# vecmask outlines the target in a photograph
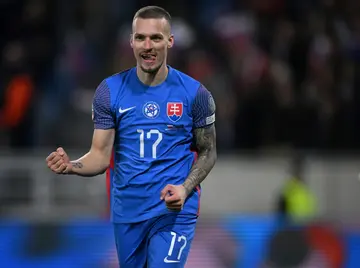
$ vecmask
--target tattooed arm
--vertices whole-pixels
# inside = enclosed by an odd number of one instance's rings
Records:
[[[194,143],[198,153],[198,157],[183,185],[188,195],[192,190],[204,180],[214,166],[217,157],[216,146],[216,132],[214,123],[215,121],[215,102],[210,92],[205,87],[201,85],[197,93],[192,109],[194,125],[193,135],[194,137]]]
[[[92,142],[90,151],[82,157],[75,161],[71,161],[72,167],[70,172],[82,176],[91,176],[103,173],[106,170],[110,163],[111,154],[114,142],[115,132],[115,119],[113,113],[111,112],[110,95],[110,90],[105,80],[96,89],[93,100],[93,108],[92,115],[93,113],[94,130]]]
[[[68,155],[62,147],[58,148],[56,151],[51,153],[46,159],[48,167],[54,172],[58,174],[71,174],[88,177],[94,176],[103,173],[110,164],[110,160],[115,133],[114,129],[104,130],[99,129],[95,129],[93,137],[93,140],[90,151],[82,157],[74,161],[70,161]]]
[[[189,175],[183,184],[188,196],[193,189],[203,181],[209,173],[215,164],[217,158],[216,145],[216,136],[215,125],[213,124],[206,127],[194,129],[195,144],[198,152],[198,156],[197,160],[193,166],[191,170]]]
[[[62,147],[59,148],[48,156],[46,160],[49,168],[57,174],[75,174],[81,176],[94,176],[105,172],[110,163],[111,154],[114,142],[115,132],[115,122],[113,113],[111,112],[110,97],[110,91],[105,80],[96,88],[95,95],[94,94],[92,115],[95,129],[93,133],[93,137],[90,151],[82,157],[74,161],[70,161],[68,156]]]
[[[215,122],[215,103],[210,92],[205,87],[201,85],[198,90],[192,105],[193,133],[194,141],[198,154],[198,157],[182,185],[175,185],[169,184],[164,187],[160,195],[160,199],[165,201],[167,208],[173,211],[179,211],[182,209],[186,199],[193,190],[197,186],[204,180],[214,166],[217,157],[216,144],[216,134],[214,122]]]
[[[115,135],[115,129],[104,130],[100,129],[95,129],[94,132],[93,139],[90,151],[82,157],[77,160],[69,162],[71,163],[70,169],[66,170],[65,173],[78,175],[81,176],[94,176],[102,173],[106,171],[110,163],[111,154]]]

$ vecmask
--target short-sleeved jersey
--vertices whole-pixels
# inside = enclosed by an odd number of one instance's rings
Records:
[[[193,129],[201,127],[205,127],[214,123],[215,119],[215,106],[210,92],[196,80],[169,66],[169,70],[166,80],[157,86],[146,86],[137,78],[136,67],[114,75],[104,80],[96,90],[93,102],[93,120],[95,129],[115,129],[113,178],[111,188],[111,218],[113,222],[120,223],[138,222],[171,212],[167,209],[164,201],[160,200],[161,190],[168,184],[182,184],[188,176],[197,154],[193,149]],[[181,212],[187,214],[197,214],[199,209],[200,193],[200,187],[197,187],[188,197]]]

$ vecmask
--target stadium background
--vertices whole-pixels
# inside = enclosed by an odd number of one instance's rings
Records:
[[[360,213],[359,209],[360,133],[360,2],[353,0],[243,0],[144,1],[104,0],[0,0],[0,7],[0,218],[0,267],[8,268],[27,267],[75,267],[117,267],[111,229],[107,219],[107,201],[104,175],[91,179],[55,176],[47,170],[44,158],[58,146],[63,146],[74,159],[88,150],[92,135],[91,102],[95,88],[103,78],[133,65],[134,61],[129,44],[129,34],[133,13],[143,5],[155,4],[164,7],[172,14],[175,45],[170,54],[169,64],[199,79],[213,94],[217,104],[218,163],[204,184],[200,222],[187,267],[221,268],[234,267],[255,268],[270,267],[266,260],[274,262],[301,262],[304,268],[360,267]],[[278,213],[277,206],[281,190],[291,175],[295,165],[316,199],[316,214],[313,221],[290,227]]]

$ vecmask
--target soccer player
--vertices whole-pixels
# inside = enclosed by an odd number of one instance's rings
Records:
[[[137,62],[137,66],[104,79],[95,91],[93,102],[93,112],[94,130],[92,144],[89,152],[77,160],[71,162],[63,148],[59,148],[47,157],[47,165],[53,171],[59,174],[74,174],[82,176],[92,176],[103,173],[109,166],[110,158],[114,147],[114,163],[111,190],[111,213],[119,261],[121,268],[157,267],[184,267],[194,235],[199,210],[200,184],[212,169],[216,160],[215,104],[210,92],[198,81],[167,65],[167,53],[174,43],[174,38],[171,32],[171,18],[168,12],[157,6],[150,6],[140,9],[134,16],[130,43]]]

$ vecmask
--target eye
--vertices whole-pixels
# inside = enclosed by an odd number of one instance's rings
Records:
[[[140,35],[136,35],[135,38],[135,40],[142,41],[140,40],[144,40],[144,36]]]
[[[162,36],[156,35],[154,37],[153,35],[151,39],[156,42],[158,42],[162,40],[163,39]]]

